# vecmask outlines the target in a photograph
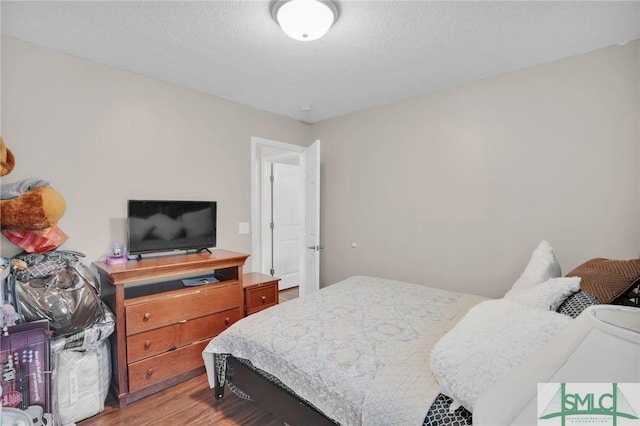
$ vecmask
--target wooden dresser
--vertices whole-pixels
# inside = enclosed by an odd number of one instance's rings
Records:
[[[279,298],[278,285],[280,278],[256,272],[253,272],[244,274],[243,284],[244,290],[244,312],[246,316],[275,305],[279,303]]]
[[[243,266],[249,255],[215,248],[211,253],[185,254],[142,259],[124,264],[108,265],[103,262],[95,262],[101,279],[101,294],[105,302],[113,311],[116,317],[116,330],[111,337],[113,370],[112,385],[122,406],[195,376],[204,372],[202,351],[210,339],[244,316],[243,291]],[[194,286],[185,286],[182,279],[217,281]]]

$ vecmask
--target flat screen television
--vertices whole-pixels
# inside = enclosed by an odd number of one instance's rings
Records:
[[[127,242],[128,252],[133,255],[148,253],[184,250],[198,250],[216,247],[217,210],[217,201],[142,200],[128,200],[127,221]]]

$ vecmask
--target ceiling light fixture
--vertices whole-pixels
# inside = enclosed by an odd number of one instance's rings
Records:
[[[271,12],[272,16],[288,36],[296,40],[305,41],[310,41],[315,40],[323,36],[335,22],[338,17],[338,9],[335,2],[328,0],[274,0],[271,5]]]

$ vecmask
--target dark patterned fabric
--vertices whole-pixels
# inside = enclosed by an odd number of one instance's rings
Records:
[[[575,319],[583,311],[588,307],[594,305],[601,304],[596,297],[589,293],[584,291],[578,291],[564,301],[560,306],[557,311],[558,312],[569,316]]]
[[[627,292],[613,301],[612,304],[623,305],[625,306],[638,307],[640,308],[640,280],[637,280]]]
[[[459,407],[453,412],[448,412],[453,399],[443,394],[439,394],[430,408],[424,420],[423,426],[467,426],[472,425],[472,414],[463,407]],[[235,394],[241,398],[248,400],[252,400],[251,396],[246,393],[233,384],[230,378],[225,378],[227,371],[227,360],[228,354],[214,354],[214,362],[219,381],[225,381],[228,388]],[[276,377],[268,373],[253,366],[249,360],[235,358],[240,362],[258,373],[270,382],[298,398],[293,391]],[[311,407],[317,410],[314,406],[307,401],[301,400],[302,403]],[[233,373],[229,371],[230,377]]]
[[[307,401],[297,396],[294,391],[283,383],[276,377],[273,375],[255,367],[253,365],[249,360],[238,358],[234,358],[238,361],[257,373],[270,382],[284,390],[296,398],[300,400],[301,403],[310,407],[322,414],[323,413]],[[227,360],[228,354],[214,354],[214,360],[218,377],[221,383],[225,379],[227,367]],[[252,401],[253,400],[250,395],[238,388],[232,381],[232,377],[226,377],[226,384],[232,392],[241,398]],[[229,376],[232,376],[232,371],[229,371]],[[337,424],[339,424],[332,419],[328,419]]]
[[[293,390],[280,381],[277,377],[267,372],[257,368],[253,366],[253,364],[248,360],[240,358],[235,358],[240,362],[245,365],[252,370],[257,372],[264,378],[281,388],[292,394],[294,394]]]
[[[215,366],[216,378],[218,383],[225,383],[225,380],[228,354],[214,354],[214,362]]]
[[[449,408],[453,400],[449,397],[440,393],[430,408],[424,421],[423,426],[465,426],[472,425],[472,414],[463,407],[459,407],[455,411],[450,412]]]
[[[249,401],[253,401],[253,400],[250,395],[249,395],[243,391],[234,384],[230,382],[227,382],[227,385],[232,392],[237,396],[241,398]]]
[[[214,354],[214,359],[215,369],[217,377],[218,383],[224,383],[227,370],[227,362],[228,354]],[[236,395],[241,398],[246,400],[253,401],[250,395],[240,389],[234,384],[228,380],[225,381],[229,389]],[[232,375],[232,372],[229,373]]]
[[[24,252],[17,255],[13,258],[24,261],[27,265],[27,269],[15,271],[16,280],[25,282],[34,279],[39,279],[49,277],[58,271],[62,270],[79,262],[79,258],[85,256],[84,254],[72,251],[60,251],[54,250],[43,254],[37,253],[28,253]]]

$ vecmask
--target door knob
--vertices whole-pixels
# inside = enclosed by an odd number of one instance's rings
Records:
[[[324,248],[318,245],[314,245],[316,246],[309,246],[306,248],[313,250],[319,251],[320,250]]]

